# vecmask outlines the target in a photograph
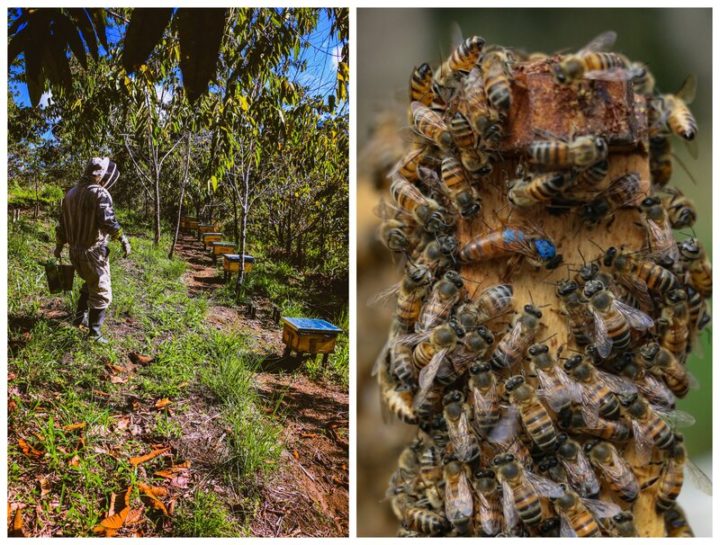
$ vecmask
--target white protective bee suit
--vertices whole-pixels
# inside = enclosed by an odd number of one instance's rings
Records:
[[[106,310],[112,301],[112,292],[109,259],[109,240],[120,240],[126,257],[130,252],[130,244],[115,216],[112,199],[108,189],[119,179],[119,172],[115,163],[105,157],[90,159],[81,180],[67,192],[62,202],[62,210],[56,232],[55,256],[59,258],[63,247],[67,243],[69,247],[70,260],[78,275],[84,280],[74,320],[75,325],[87,325],[90,331],[90,336],[101,342],[107,342],[99,332],[105,317]]]

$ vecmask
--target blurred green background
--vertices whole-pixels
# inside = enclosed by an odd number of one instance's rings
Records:
[[[436,67],[451,50],[451,28],[457,22],[465,37],[476,34],[484,37],[487,42],[544,52],[571,51],[579,49],[599,33],[614,29],[619,35],[614,50],[647,64],[656,78],[658,89],[664,93],[676,91],[691,72],[698,77],[697,97],[691,108],[698,122],[698,159],[693,159],[679,138],[672,141],[676,157],[671,185],[678,187],[695,202],[699,214],[694,230],[711,256],[712,249],[712,11],[708,9],[359,9],[357,19],[357,75],[358,153],[362,164],[362,153],[379,115],[395,112],[400,126],[405,123],[404,112],[407,105],[407,85],[412,68],[425,61]],[[375,309],[366,309],[364,302],[376,289],[373,281],[380,276],[378,262],[359,260],[358,277],[358,337],[365,340],[357,346],[359,380],[358,405],[358,535],[387,535],[386,505],[380,505],[376,490],[385,488],[380,467],[395,455],[394,448],[381,455],[371,453],[388,435],[381,422],[372,390],[375,386],[368,376],[371,363],[384,340],[374,338],[373,332],[382,330],[382,318]],[[712,360],[711,337],[708,329],[701,337],[701,345],[688,363],[700,386],[677,405],[697,418],[696,426],[684,430],[690,454],[709,472],[711,465],[712,426]],[[371,213],[366,203],[359,199],[358,216],[360,222]],[[405,430],[390,426],[393,439],[400,444]],[[359,186],[370,183],[370,179],[360,176]],[[694,512],[694,504],[684,503],[688,512]],[[697,498],[704,505],[710,505],[708,498]],[[692,236],[690,232],[677,234],[678,238]],[[687,165],[689,175],[680,164]],[[698,535],[705,533],[696,526]]]

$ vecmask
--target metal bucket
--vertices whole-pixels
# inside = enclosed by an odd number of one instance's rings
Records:
[[[44,265],[47,280],[50,292],[54,294],[63,291],[71,291],[73,286],[74,276],[74,269],[72,265],[57,264],[55,263],[49,262]]]

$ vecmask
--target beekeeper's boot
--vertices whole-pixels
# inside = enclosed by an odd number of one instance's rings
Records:
[[[108,344],[108,340],[101,335],[101,328],[105,318],[106,313],[106,309],[89,309],[89,331],[88,338],[100,344]]]
[[[82,326],[89,327],[88,308],[88,301],[89,297],[88,292],[84,291],[81,288],[80,292],[76,310],[75,315],[73,321],[73,325],[77,327]]]

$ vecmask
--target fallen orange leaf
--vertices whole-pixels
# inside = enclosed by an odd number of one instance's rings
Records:
[[[78,467],[80,463],[80,459],[78,455],[76,455],[70,460],[69,465],[72,467]]]
[[[168,479],[173,479],[177,474],[185,471],[191,467],[191,462],[192,461],[188,460],[184,462],[165,469],[156,471],[153,475],[158,476]]]
[[[160,490],[167,494],[167,490],[162,487],[153,487],[139,481],[138,486],[141,492],[150,500],[152,507],[163,512],[167,516],[169,516],[167,509],[161,500],[155,495],[154,490]]]
[[[33,447],[23,438],[19,438],[18,443],[22,451],[26,456],[31,457],[42,457],[44,453],[41,451]]]
[[[160,448],[154,450],[147,454],[141,456],[135,457],[131,457],[130,460],[131,465],[138,465],[148,461],[170,450],[169,446],[168,447]]]
[[[110,397],[110,394],[108,393],[93,389],[92,392],[95,395],[97,395],[101,397]]]
[[[13,518],[12,526],[9,532],[9,537],[26,537],[23,527],[22,507],[18,507]]]
[[[125,377],[121,377],[116,375],[112,375],[110,378],[110,382],[113,384],[123,384],[128,382],[128,379]]]
[[[83,429],[88,425],[84,422],[78,422],[80,423],[76,423],[63,426],[62,429],[64,431],[73,431]]]
[[[40,490],[40,498],[45,497],[51,490],[51,488],[48,477],[41,477],[37,479],[39,484]]]
[[[128,356],[131,362],[137,365],[146,365],[155,360],[152,356],[143,355],[135,352],[130,352]]]
[[[130,512],[130,505],[129,505],[132,486],[130,486],[126,492],[124,498],[124,507],[118,512],[113,514],[114,508],[114,501],[111,502],[109,511],[110,515],[93,528],[93,532],[99,534],[104,534],[105,537],[114,537],[124,525]]]
[[[168,398],[164,398],[159,400],[155,403],[155,408],[158,409],[162,409],[169,405],[171,402]]]
[[[160,486],[153,486],[139,481],[138,486],[141,492],[145,493],[149,493],[159,498],[167,496],[169,492],[167,488]]]
[[[17,406],[16,402],[13,400],[9,400],[8,405],[8,412],[12,412],[16,410]]]
[[[128,526],[136,524],[141,521],[143,509],[135,509],[131,510],[125,522],[126,525]]]
[[[293,450],[293,455],[295,459],[299,459],[299,454],[297,450],[295,450],[297,449]]]

